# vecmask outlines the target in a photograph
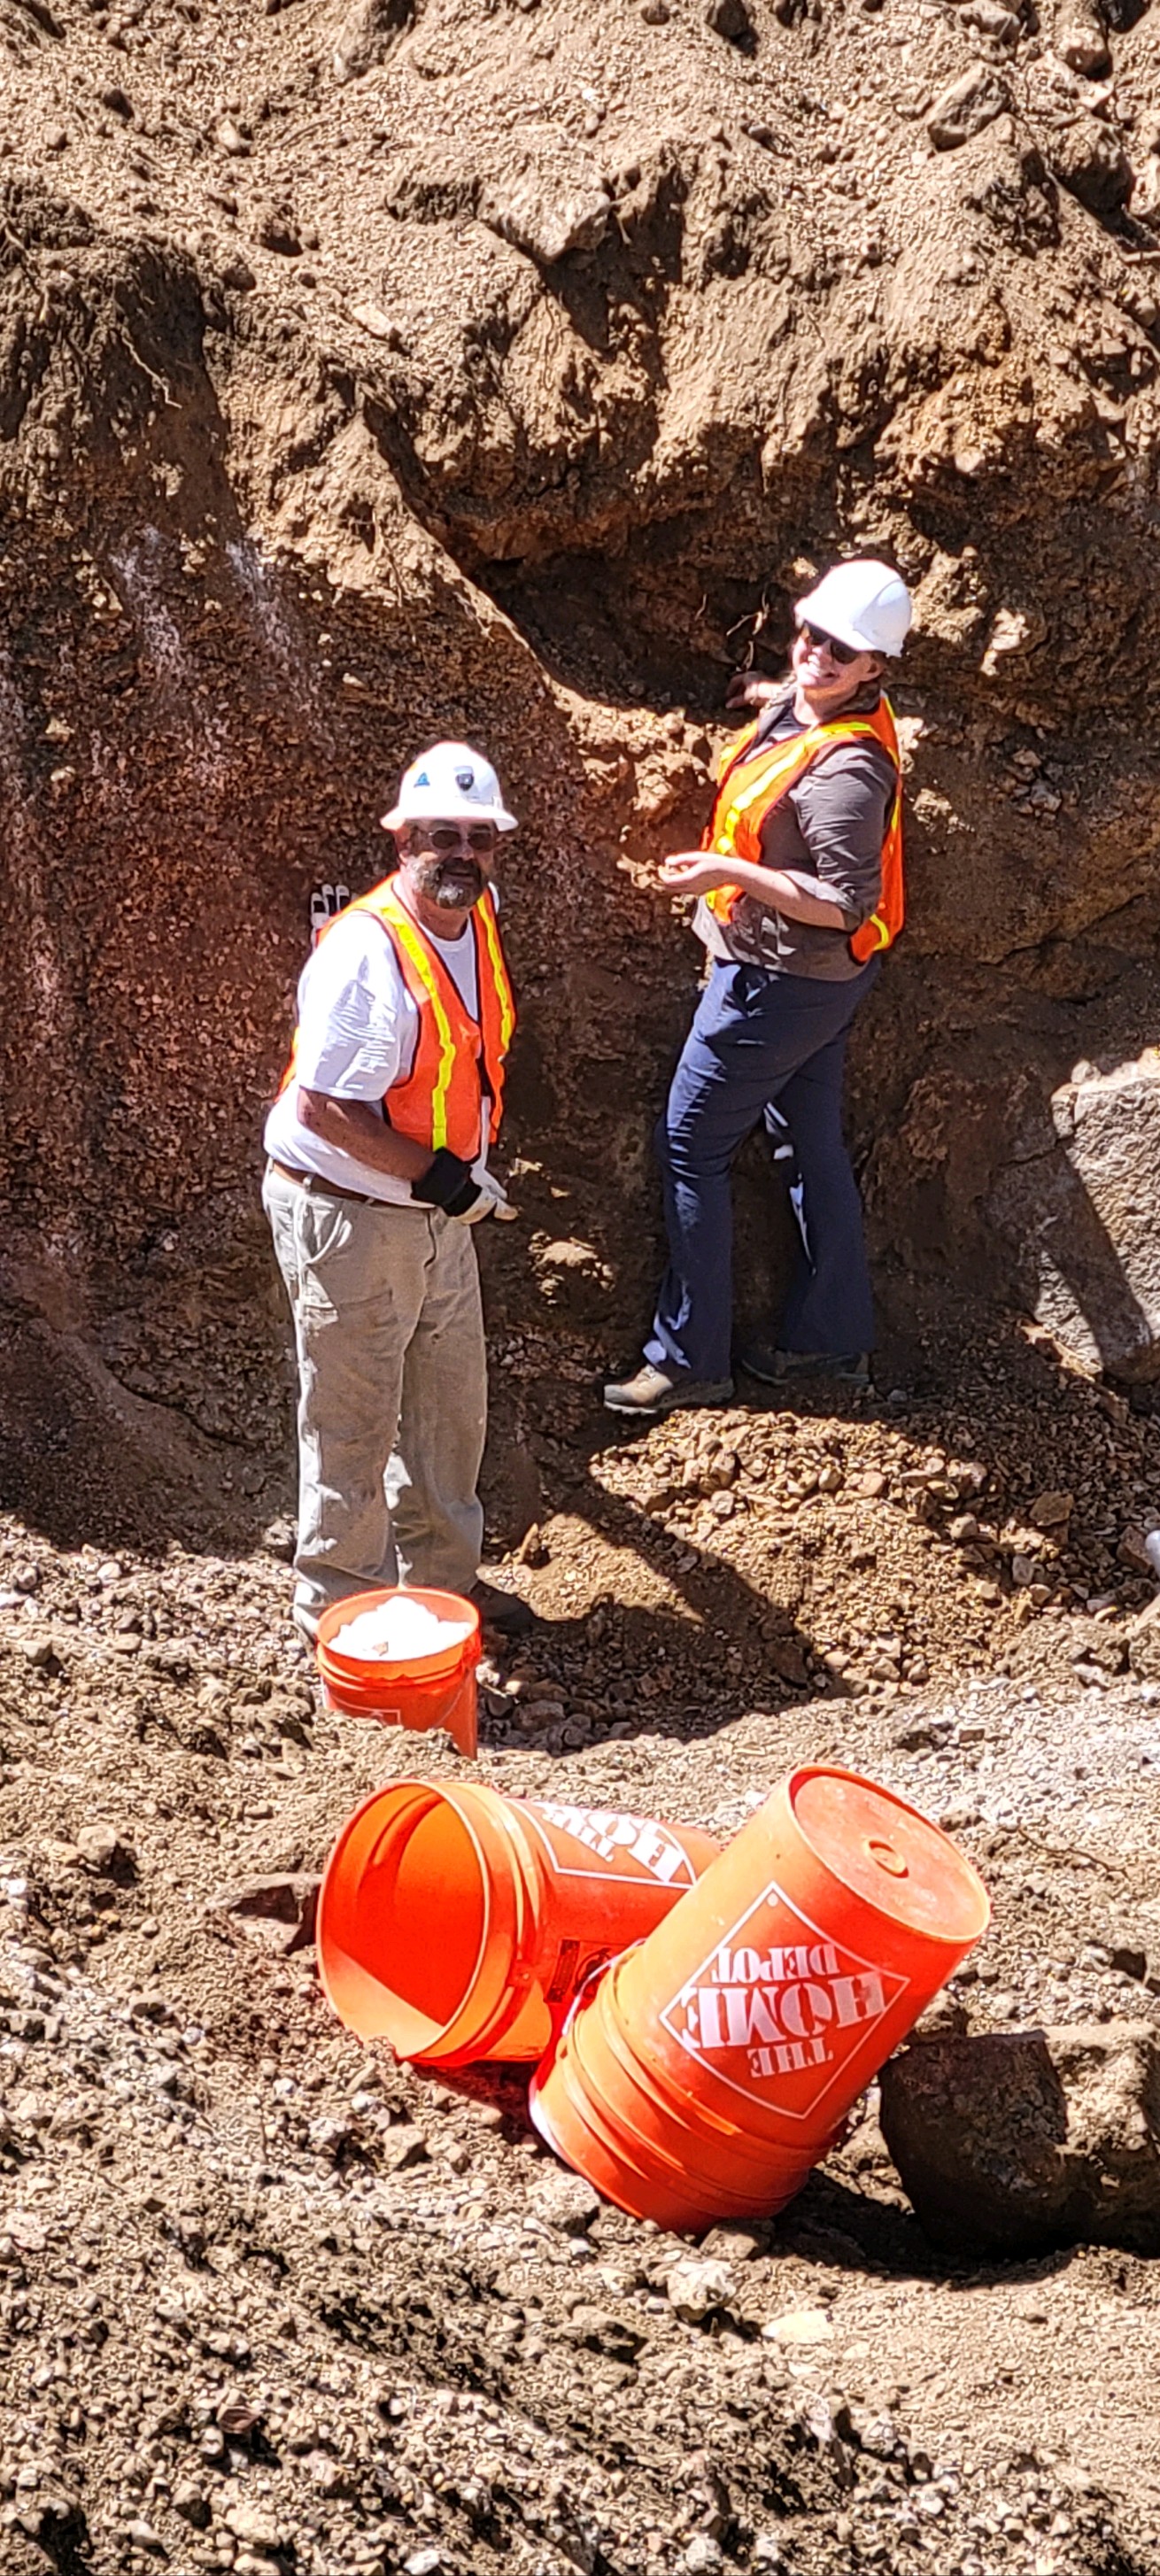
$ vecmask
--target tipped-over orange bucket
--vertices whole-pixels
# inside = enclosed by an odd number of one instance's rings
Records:
[[[339,2017],[363,2038],[387,2037],[400,2057],[453,2066],[484,2058],[534,2059],[541,2054],[583,1980],[593,1969],[648,1932],[721,1851],[707,1834],[612,1811],[513,1799],[480,1784],[401,1782],[373,1794],[345,1825],[330,1857],[319,1894],[316,1935],[321,1981]]]
[[[474,1603],[453,1593],[416,1587],[392,1587],[349,1596],[325,1609],[318,1621],[316,1659],[327,1705],[345,1714],[367,1717],[415,1731],[447,1730],[464,1756],[474,1759],[477,1749],[477,1690],[475,1669],[481,1653],[480,1616]],[[434,1652],[398,1660],[375,1660],[338,1653],[330,1641],[357,1615],[377,1609],[405,1590],[405,1597],[427,1608],[437,1617],[468,1632]]]
[[[988,1925],[987,1890],[968,1860],[936,1826],[889,1791],[845,1771],[810,1767],[791,1774],[646,1941],[587,1985],[532,2084],[532,2118],[554,2150],[621,2208],[673,2228],[695,2229],[721,2217],[770,2215],[791,2198],[838,2135],[849,2107]]]

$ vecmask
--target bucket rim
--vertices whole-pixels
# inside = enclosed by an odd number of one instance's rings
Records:
[[[442,1802],[451,1805],[471,1844],[482,1892],[482,1920],[475,1959],[455,2013],[443,2025],[434,2025],[432,2016],[421,2016],[415,2006],[406,2006],[416,2019],[425,2018],[433,2022],[433,2036],[417,2049],[400,2049],[392,2039],[391,2044],[401,2062],[453,2062],[453,2050],[432,2059],[461,2015],[465,2000],[479,1978],[487,1953],[494,1911],[491,1881],[477,1833],[456,1800],[457,1783],[440,1784],[419,1780],[403,1780],[386,1784],[371,1792],[345,1822],[328,1857],[319,1890],[317,1910],[318,1976],[333,2010],[346,2027],[358,2027],[347,2021],[326,1973],[325,1927],[328,1893],[337,1879],[344,1851],[360,1825],[379,1806],[408,1796],[420,1802],[420,1813],[412,1819],[411,1829]],[[331,1946],[348,1960],[353,1955],[334,1940]],[[374,1979],[388,1995],[396,1992],[379,1979]],[[406,1820],[402,1814],[396,1820],[396,1831]],[[471,1790],[484,1784],[465,1783]]]
[[[410,1681],[422,1682],[451,1675],[461,1663],[478,1661],[481,1648],[481,1621],[478,1606],[463,1596],[435,1587],[396,1585],[377,1588],[345,1596],[319,1614],[316,1639],[316,1663],[324,1679],[328,1672],[351,1684],[364,1683],[379,1689]],[[452,1645],[438,1648],[431,1653],[400,1659],[350,1656],[336,1651],[330,1640],[350,1619],[400,1596],[417,1601],[441,1618],[450,1618],[468,1631]]]

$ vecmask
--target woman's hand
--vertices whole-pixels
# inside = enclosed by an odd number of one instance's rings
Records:
[[[676,894],[699,897],[733,881],[730,869],[711,853],[698,851],[671,854],[662,862],[659,872],[661,884]]]
[[[775,680],[749,672],[737,671],[731,677],[725,693],[725,706],[727,710],[754,709],[764,706],[777,693],[781,684]]]

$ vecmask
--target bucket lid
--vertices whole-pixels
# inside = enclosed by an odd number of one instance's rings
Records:
[[[811,1766],[794,1772],[787,1785],[790,1804],[801,1835],[824,1867],[846,1888],[905,1929],[941,1942],[970,1945],[987,1927],[991,1906],[985,1886],[969,1860],[937,1825],[891,1792],[852,1773]]]

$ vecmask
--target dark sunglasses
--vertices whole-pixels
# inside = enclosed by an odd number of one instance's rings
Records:
[[[860,657],[860,648],[852,647],[804,620],[799,628],[799,633],[818,649],[826,648],[835,662],[844,667]]]
[[[494,849],[496,842],[495,827],[488,825],[469,826],[462,829],[449,825],[436,825],[427,830],[427,843],[439,856],[449,856],[459,852],[466,846],[473,855],[484,856]]]

